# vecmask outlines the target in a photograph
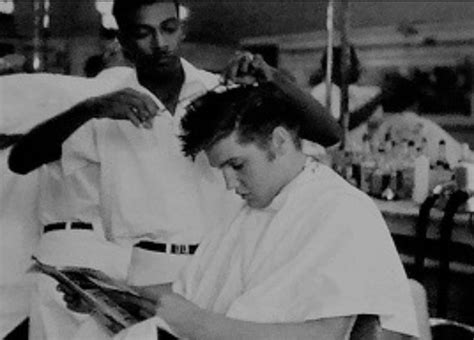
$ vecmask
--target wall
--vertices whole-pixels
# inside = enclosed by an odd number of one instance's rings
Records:
[[[417,33],[407,34],[397,25],[354,28],[349,32],[349,40],[356,48],[363,67],[361,83],[380,85],[384,72],[391,71],[396,71],[403,74],[414,68],[425,69],[431,69],[437,66],[455,67],[462,64],[472,65],[469,70],[473,71],[474,59],[474,21],[425,24],[415,24],[410,28]],[[320,59],[326,47],[327,41],[327,34],[325,30],[311,32],[273,36],[253,37],[242,40],[242,44],[246,45],[259,44],[272,44],[279,47],[279,66],[291,72],[301,86],[309,88],[308,80],[310,75],[320,67]],[[474,94],[472,86],[470,90],[471,104],[471,109],[465,116],[452,112],[448,115],[425,115],[441,125],[456,138],[462,142],[468,142],[474,150]],[[336,31],[335,38],[335,44],[339,44],[339,38]]]

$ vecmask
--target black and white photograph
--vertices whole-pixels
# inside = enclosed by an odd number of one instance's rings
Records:
[[[79,0],[0,0],[0,339],[13,340],[474,340],[474,1],[323,0],[319,1]]]

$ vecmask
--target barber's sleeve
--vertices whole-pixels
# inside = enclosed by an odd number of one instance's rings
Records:
[[[96,122],[92,120],[86,123],[78,129],[67,139],[63,142],[62,149],[61,165],[66,176],[79,169],[92,163],[99,163],[99,154],[97,140],[97,134],[95,126]]]

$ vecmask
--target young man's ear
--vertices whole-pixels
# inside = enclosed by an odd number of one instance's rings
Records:
[[[281,126],[278,126],[273,130],[272,135],[272,147],[274,151],[277,155],[282,155],[288,152],[288,151],[290,147],[293,143],[293,141],[291,133],[285,128]]]

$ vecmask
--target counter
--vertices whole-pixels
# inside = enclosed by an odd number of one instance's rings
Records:
[[[388,226],[403,260],[405,264],[410,264],[414,262],[414,256],[416,252],[416,224],[420,206],[412,201],[386,201],[374,199],[376,204],[382,213]],[[474,273],[474,213],[470,213],[458,212],[455,216],[455,222],[451,239],[451,255],[450,266],[452,270],[464,272]],[[430,219],[427,230],[426,266],[437,266],[439,256],[440,222],[443,216],[443,212],[438,209],[433,208],[431,212]]]

